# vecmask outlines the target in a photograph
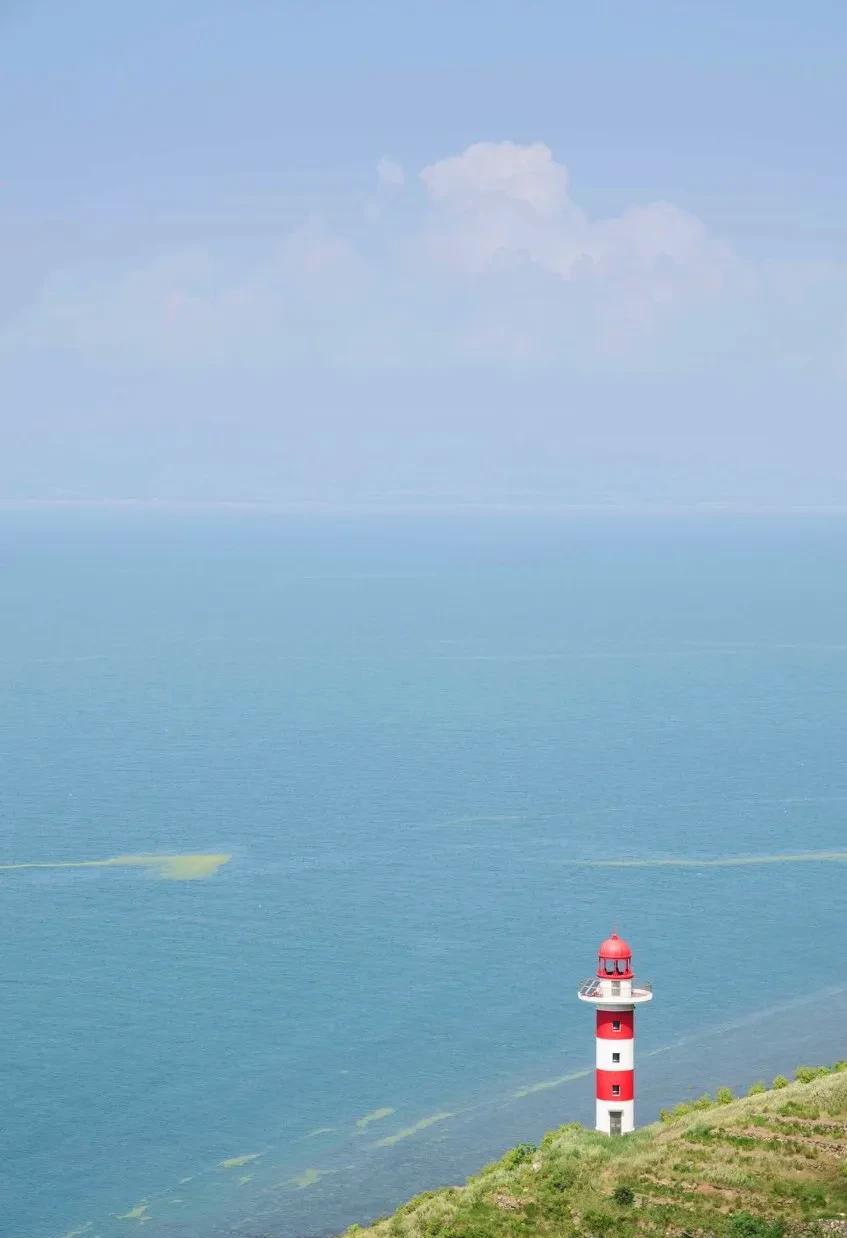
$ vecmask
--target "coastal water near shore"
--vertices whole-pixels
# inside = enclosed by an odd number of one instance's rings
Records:
[[[840,1056],[847,990],[825,944],[840,932],[847,796],[841,763],[847,596],[843,524],[810,520],[663,522],[334,521],[6,513],[0,532],[7,596],[2,622],[4,787],[0,949],[4,981],[3,1126],[4,1224],[20,1238],[134,1233],[192,1238],[233,1233],[323,1233],[394,1207],[415,1191],[467,1174],[508,1147],[569,1119],[590,1120],[592,1028],[574,995],[614,917],[636,948],[639,975],[654,982],[657,998],[639,1023],[639,1121],[685,1096]]]

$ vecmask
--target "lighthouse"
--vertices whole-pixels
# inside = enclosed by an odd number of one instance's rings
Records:
[[[596,1129],[604,1134],[618,1135],[633,1131],[635,1123],[634,1048],[635,1007],[652,1000],[652,987],[645,983],[636,984],[632,967],[632,951],[628,944],[614,932],[599,946],[597,975],[584,982],[578,990],[578,998],[596,1008]]]

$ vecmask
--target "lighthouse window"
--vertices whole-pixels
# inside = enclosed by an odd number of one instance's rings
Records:
[[[612,1092],[613,1096],[620,1096],[620,1085],[614,1084],[612,1087]]]
[[[611,976],[615,974],[615,961],[608,958],[605,962],[605,970],[606,974]]]
[[[620,1052],[612,1052],[612,1064],[620,1064]]]
[[[612,1021],[612,1030],[615,1032],[620,1031],[621,1027],[621,1022],[618,1018]]]
[[[621,985],[620,981],[616,980],[611,982],[611,992],[612,996],[619,996],[621,992]]]

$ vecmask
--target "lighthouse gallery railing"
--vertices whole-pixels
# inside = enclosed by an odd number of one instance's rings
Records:
[[[578,992],[580,997],[587,997],[598,996],[602,993],[601,986],[601,980],[595,976],[584,981],[579,987]],[[633,995],[637,995],[640,992],[652,993],[652,983],[640,980],[637,984],[633,982],[632,991]]]

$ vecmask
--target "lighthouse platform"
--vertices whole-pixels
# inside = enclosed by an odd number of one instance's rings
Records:
[[[613,982],[603,980],[592,976],[579,986],[577,994],[580,1000],[606,1008],[620,1007],[625,1008],[652,1000],[653,995],[652,984],[640,980],[637,986],[633,981],[624,993],[624,982],[620,983],[618,993],[614,992],[612,988]]]

